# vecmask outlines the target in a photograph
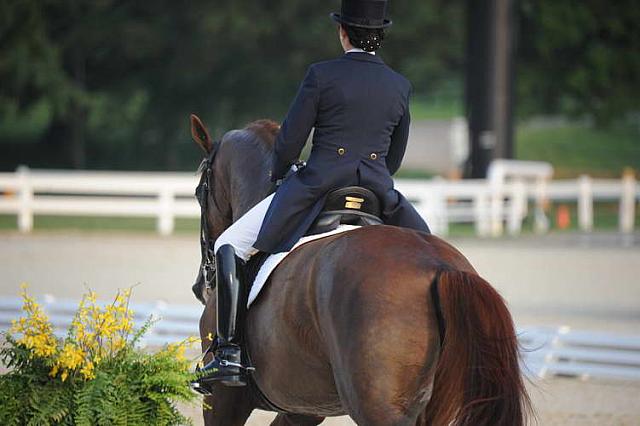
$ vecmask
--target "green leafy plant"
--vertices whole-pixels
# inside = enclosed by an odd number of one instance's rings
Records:
[[[191,371],[191,362],[185,356],[185,350],[198,339],[190,338],[178,343],[168,345],[153,353],[143,351],[136,345],[154,322],[150,317],[138,331],[133,329],[133,314],[129,308],[130,290],[118,293],[113,303],[104,307],[97,305],[95,293],[91,292],[84,296],[65,338],[59,339],[55,337],[51,323],[41,308],[23,289],[22,293],[24,317],[15,321],[4,337],[5,341],[0,352],[0,361],[8,370],[0,379],[0,424],[7,426],[18,425],[174,425],[191,424],[190,420],[181,414],[176,407],[177,402],[193,403],[198,397],[189,390],[188,382],[195,377]]]

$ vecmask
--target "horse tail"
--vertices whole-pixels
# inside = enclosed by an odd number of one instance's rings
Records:
[[[441,335],[442,345],[435,376],[432,396],[423,414],[425,421],[419,423],[428,425],[479,426],[520,426],[526,423],[528,415],[532,413],[530,400],[525,387],[519,364],[519,347],[513,321],[502,297],[484,279],[473,273],[440,269],[436,274],[431,287]]]

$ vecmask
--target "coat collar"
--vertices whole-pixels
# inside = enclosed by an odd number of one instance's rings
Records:
[[[360,61],[371,62],[380,64],[384,64],[383,60],[377,55],[372,55],[368,53],[364,52],[353,52],[349,53],[344,53],[343,58]]]

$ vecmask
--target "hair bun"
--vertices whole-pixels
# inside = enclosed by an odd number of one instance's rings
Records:
[[[384,29],[380,28],[374,29],[370,29],[348,26],[343,25],[343,26],[353,46],[361,49],[367,52],[373,52],[381,48],[384,37],[385,36]]]

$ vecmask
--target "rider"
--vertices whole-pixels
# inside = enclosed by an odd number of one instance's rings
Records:
[[[334,13],[330,15],[338,24],[338,36],[345,53],[341,58],[311,65],[282,125],[275,144],[272,174],[272,181],[284,179],[275,194],[268,197],[242,216],[217,239],[215,244],[217,271],[217,347],[214,360],[204,367],[203,376],[208,380],[220,380],[223,384],[239,386],[246,384],[239,343],[245,290],[239,267],[257,252],[277,253],[289,250],[308,230],[320,212],[329,191],[342,187],[356,185],[368,188],[379,197],[382,205],[382,218],[385,223],[429,232],[428,226],[407,200],[394,188],[391,176],[398,170],[405,151],[410,124],[409,101],[411,86],[408,80],[387,66],[376,53],[385,38],[384,29],[392,24],[386,17],[387,0],[343,0],[340,14]],[[284,178],[291,166],[298,158],[312,128],[315,128],[312,151],[306,167]]]

